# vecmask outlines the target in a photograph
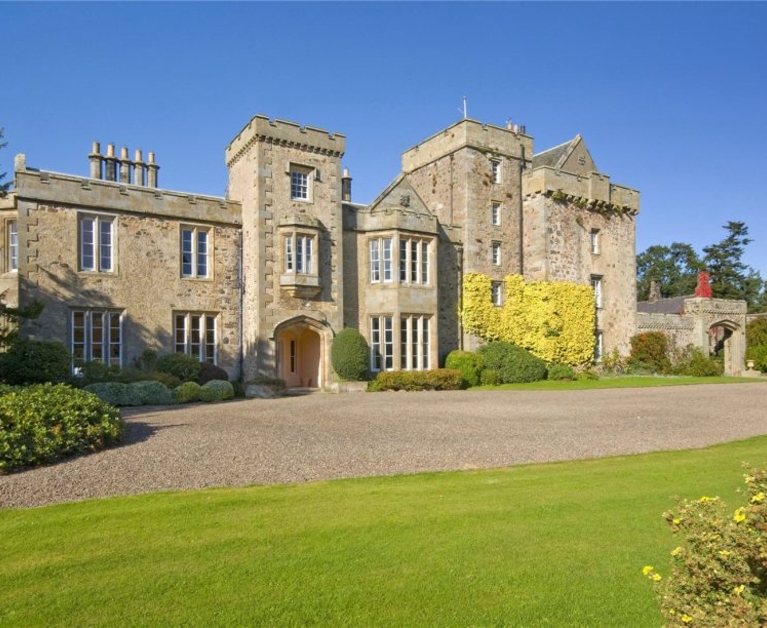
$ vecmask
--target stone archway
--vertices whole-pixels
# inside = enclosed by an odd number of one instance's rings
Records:
[[[326,352],[326,340],[327,330],[320,321],[303,316],[283,322],[276,327],[274,336],[277,348],[277,368],[278,376],[285,381],[289,388],[322,388],[325,384],[325,371],[324,364]]]
[[[730,320],[721,320],[709,325],[709,350],[712,355],[723,355],[724,374],[730,376],[740,376],[743,368],[745,353],[744,333],[742,328],[736,323]]]

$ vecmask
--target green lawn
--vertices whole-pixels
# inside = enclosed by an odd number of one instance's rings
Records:
[[[767,383],[767,378],[744,378],[720,376],[716,377],[660,376],[637,376],[628,375],[622,376],[603,377],[597,380],[556,381],[544,380],[531,383],[519,384],[504,384],[493,386],[480,386],[469,389],[478,391],[483,390],[578,390],[616,388],[638,388],[689,385],[714,384],[722,384]]]
[[[307,626],[658,626],[662,623],[649,581],[640,574],[643,566],[651,563],[663,573],[669,550],[677,545],[660,514],[673,505],[673,496],[719,495],[735,503],[744,460],[758,466],[767,462],[767,436],[706,449],[471,472],[443,473],[237,489],[222,489],[125,497],[25,510],[0,510],[0,626]]]

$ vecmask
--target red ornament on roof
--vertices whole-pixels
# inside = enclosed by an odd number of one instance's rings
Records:
[[[712,298],[713,295],[710,283],[710,273],[706,271],[702,271],[698,273],[698,283],[694,293],[696,298]]]

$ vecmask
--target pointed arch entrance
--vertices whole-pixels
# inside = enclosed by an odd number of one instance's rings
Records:
[[[709,325],[709,350],[712,355],[718,355],[723,357],[724,374],[732,376],[740,375],[743,367],[745,352],[743,330],[738,324],[730,320],[721,320]]]
[[[289,388],[322,388],[325,384],[325,372],[324,365],[328,330],[320,321],[304,316],[300,316],[284,322],[277,326],[274,336],[276,341],[278,362],[278,376],[285,381]]]

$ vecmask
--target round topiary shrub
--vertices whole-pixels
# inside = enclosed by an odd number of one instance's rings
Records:
[[[158,371],[171,374],[179,378],[182,382],[191,381],[196,381],[202,372],[202,364],[194,357],[179,352],[174,354],[166,354],[159,357],[156,364],[156,368]]]
[[[349,381],[361,381],[367,379],[368,368],[369,364],[370,349],[367,342],[357,329],[351,328],[345,328],[334,337],[331,348],[331,361],[333,368],[340,378]]]
[[[200,390],[200,399],[206,402],[221,401],[233,398],[234,396],[234,390],[232,385],[230,382],[222,380],[211,380],[202,386]]]
[[[173,390],[173,394],[174,402],[180,404],[195,402],[200,400],[201,396],[201,386],[195,382],[185,382]]]
[[[20,385],[38,383],[58,383],[67,381],[71,375],[71,356],[63,344],[53,341],[46,341],[22,339],[13,343],[5,353],[0,354],[0,377],[7,383],[13,385]]]
[[[507,342],[492,342],[479,348],[479,352],[484,362],[485,367],[498,373],[502,383],[522,383],[538,381],[546,378],[547,371],[545,362],[522,348]]]
[[[483,367],[483,361],[480,354],[473,352],[456,350],[448,354],[445,364],[445,368],[460,370],[465,388],[479,385],[480,381],[480,377]]]
[[[97,396],[105,402],[111,405],[120,407],[125,406],[139,406],[143,404],[140,391],[134,388],[130,385],[119,382],[103,382],[101,383],[96,383],[85,386],[83,390]]]
[[[0,396],[0,474],[21,467],[52,462],[65,456],[92,452],[119,442],[123,434],[124,424],[117,409],[108,405],[94,395],[62,384],[42,384],[9,391],[5,389]]]
[[[140,381],[128,385],[129,388],[138,393],[142,405],[165,405],[173,403],[173,394],[171,390],[158,381]]]

